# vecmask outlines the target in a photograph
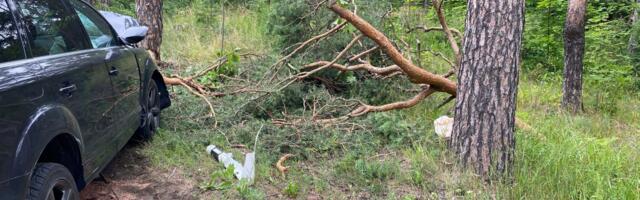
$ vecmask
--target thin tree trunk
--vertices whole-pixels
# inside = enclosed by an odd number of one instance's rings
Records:
[[[463,46],[464,53],[458,77],[458,94],[456,102],[453,132],[450,146],[457,154],[461,162],[465,166],[472,167],[476,173],[488,180],[491,174],[509,174],[513,161],[515,145],[514,133],[515,129],[515,119],[516,99],[521,46],[524,23],[524,0],[469,0]]]
[[[638,7],[636,7],[631,17],[631,27],[632,25],[631,31],[628,50],[630,55],[633,67],[634,74],[636,78],[640,78],[640,54],[639,50],[640,46],[638,43],[640,27],[640,23],[638,23],[639,13]],[[633,4],[636,6],[640,6],[640,0],[638,0]]]
[[[160,48],[162,41],[163,22],[162,15],[162,10],[163,4],[162,0],[136,0],[136,10],[139,20],[141,24],[150,27],[146,38],[141,42],[141,46],[146,49],[153,53],[153,57],[156,61],[160,61]]]
[[[585,47],[585,32],[586,10],[587,5],[585,0],[569,0],[569,4],[564,31],[564,46],[565,54],[564,58],[565,62],[564,72],[563,95],[562,107],[566,110],[573,113],[577,113],[582,111],[582,84],[583,62]]]

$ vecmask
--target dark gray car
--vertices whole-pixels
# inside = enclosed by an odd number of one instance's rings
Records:
[[[135,133],[142,139],[149,139],[155,132],[159,123],[160,111],[170,105],[169,95],[154,62],[144,49],[135,48],[134,44],[143,39],[146,32],[146,27],[132,26],[116,31],[99,12],[80,0],[0,0],[0,199],[77,199],[79,190],[96,177],[107,164]]]

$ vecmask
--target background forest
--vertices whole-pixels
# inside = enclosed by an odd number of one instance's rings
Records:
[[[272,65],[291,51],[293,46],[325,31],[341,22],[334,13],[323,7],[316,10],[314,1],[292,0],[172,0],[164,2],[164,29],[161,53],[163,75],[187,77],[217,63],[223,55],[228,61],[195,81],[221,95],[208,96],[214,111],[211,116],[208,104],[184,87],[171,86],[173,104],[163,115],[162,131],[151,142],[133,149],[151,160],[151,168],[166,171],[179,171],[180,176],[192,184],[190,195],[194,198],[294,199],[449,199],[453,197],[475,199],[640,199],[640,187],[640,54],[632,55],[629,50],[629,41],[640,29],[632,26],[631,17],[637,4],[629,0],[588,2],[586,30],[586,53],[584,59],[584,114],[573,115],[562,112],[563,32],[567,3],[563,0],[527,0],[520,80],[517,101],[517,117],[528,124],[530,129],[517,129],[515,163],[512,180],[488,185],[460,167],[446,146],[446,140],[435,135],[433,121],[443,115],[452,115],[453,103],[441,105],[450,96],[436,93],[414,107],[402,110],[375,113],[327,124],[317,120],[343,116],[355,108],[354,104],[362,101],[373,106],[408,99],[421,89],[402,77],[378,78],[365,73],[324,70],[311,77],[276,90],[277,85],[264,84],[265,77],[285,77],[307,64],[321,60],[332,60],[359,31],[349,26],[332,36],[307,47],[275,72]],[[414,0],[366,0],[340,3],[351,10],[357,7],[358,14],[384,33],[408,58],[431,71],[443,74],[450,68],[444,57],[453,60],[455,56],[443,32],[426,32],[414,28],[441,26],[430,1]],[[251,185],[237,181],[204,151],[206,145],[213,144],[238,153],[245,151],[240,145],[252,149],[258,132],[256,182]],[[466,12],[466,2],[461,0],[445,0],[443,10],[450,27],[463,31]],[[135,0],[112,0],[109,5],[98,5],[102,9],[135,16]],[[392,64],[384,54],[373,52],[369,60],[381,66]],[[284,175],[274,165],[283,154],[293,154],[285,163],[289,170]],[[370,40],[362,40],[350,53],[354,54],[373,47]]]

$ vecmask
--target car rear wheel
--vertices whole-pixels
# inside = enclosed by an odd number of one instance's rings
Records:
[[[147,102],[143,109],[143,120],[142,125],[138,131],[137,135],[139,139],[146,141],[151,139],[155,134],[158,130],[160,123],[160,116],[161,110],[159,105],[160,93],[156,82],[152,80],[149,85],[149,89],[147,95]]]
[[[75,181],[68,169],[62,165],[55,163],[38,163],[32,175],[29,188],[28,199],[33,200],[79,200],[79,195]]]

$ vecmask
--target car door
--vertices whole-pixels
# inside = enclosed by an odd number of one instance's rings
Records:
[[[85,147],[82,156],[85,176],[94,174],[106,162],[111,159],[109,152],[104,150],[111,144],[110,133],[110,125],[114,124],[113,108],[116,96],[111,85],[105,60],[108,50],[92,48],[78,19],[75,15],[62,0],[15,0],[22,24],[27,36],[29,62],[38,63],[40,69],[37,75],[40,80],[33,86],[42,88],[46,102],[38,102],[39,105],[62,106],[66,108],[75,116],[82,133],[82,138]]]
[[[93,9],[87,3],[77,0],[69,0],[72,8],[74,9],[90,39],[93,48],[104,48],[107,52],[105,60],[113,87],[117,97],[113,108],[116,126],[112,131],[116,134],[116,140],[117,149],[121,148],[140,125],[140,111],[141,107],[139,103],[140,85],[140,77],[137,62],[134,54],[129,47],[122,45],[118,39],[116,33],[103,16]]]

